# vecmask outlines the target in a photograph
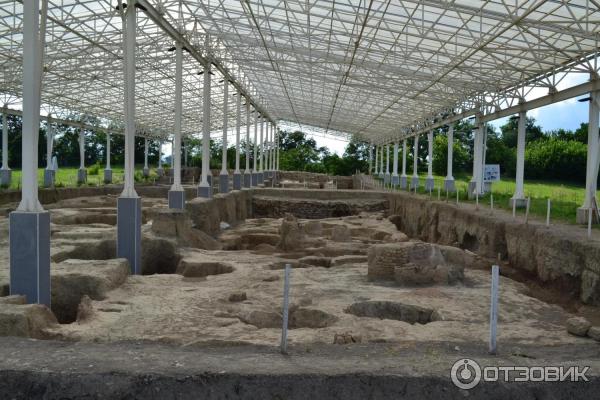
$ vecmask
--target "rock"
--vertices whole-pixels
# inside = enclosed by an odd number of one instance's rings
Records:
[[[177,267],[177,273],[189,278],[194,277],[205,277],[209,275],[215,275],[234,272],[234,267],[229,264],[221,262],[211,261],[205,262],[192,260],[194,259],[184,258],[179,263]]]
[[[220,229],[222,230],[226,230],[231,228],[231,225],[229,223],[222,221],[221,221],[219,225]]]
[[[363,255],[344,255],[346,256],[341,256],[333,258],[331,261],[331,266],[335,267],[348,264],[365,263],[369,262],[368,261],[368,257]]]
[[[593,326],[595,327],[590,327],[587,333],[587,336],[597,341],[600,341],[600,327],[598,326]]]
[[[352,237],[351,238],[351,233],[348,227],[344,225],[336,225],[332,230],[331,236],[331,240],[337,242],[346,242],[351,241]]]
[[[241,321],[247,324],[253,325],[260,329],[265,328],[282,328],[282,317],[280,313],[258,310],[254,310],[242,314],[238,317]]]
[[[210,250],[217,250],[221,248],[221,244],[204,231],[192,227],[192,222],[187,212],[183,210],[166,209],[157,211],[154,216],[152,223],[152,232],[158,235],[175,238],[181,243],[186,246]]]
[[[571,317],[566,322],[566,327],[568,332],[576,336],[582,336],[582,337],[587,335],[588,331],[591,327],[591,323],[586,319],[582,317]]]
[[[88,320],[89,320],[94,316],[95,312],[93,306],[92,301],[89,296],[85,295],[82,298],[77,310],[77,315],[76,319],[77,323],[83,323]]]
[[[11,296],[0,297],[0,304],[22,305],[26,304],[26,297],[22,295],[9,295]]]
[[[312,236],[322,236],[323,234],[323,229],[322,225],[320,221],[309,221],[304,224],[304,231],[307,235]]]
[[[402,242],[376,245],[370,247],[368,259],[368,277],[373,280],[377,279],[394,280],[401,285],[454,284],[464,279],[464,265],[457,263],[450,263],[444,256],[442,250],[449,254],[454,254],[454,262],[460,258],[455,254],[466,252],[459,249],[450,249],[432,244],[420,242]]]
[[[78,307],[85,294],[94,300],[103,300],[106,296],[108,291],[112,290],[122,285],[128,277],[130,270],[127,259],[95,260],[69,260],[52,265],[51,286],[51,307],[59,322],[68,323],[76,320]]]
[[[228,300],[230,302],[241,302],[247,300],[247,296],[246,292],[237,292],[229,295]]]
[[[52,327],[58,323],[57,319],[51,311],[45,305],[33,304],[27,304],[23,305],[17,304],[3,304],[0,308],[0,336],[13,336],[40,339],[47,339],[49,335],[45,333],[45,330]]]
[[[323,328],[333,324],[339,319],[333,315],[317,309],[299,308],[295,308],[290,312],[289,325],[289,329],[304,328]]]
[[[242,243],[245,244],[248,249],[253,249],[260,245],[267,244],[273,246],[277,246],[280,240],[280,236],[276,234],[262,233],[245,233],[241,235]]]
[[[345,332],[347,333],[335,333],[334,336],[333,344],[342,344],[361,343],[363,338],[359,335],[355,335],[350,332]]]
[[[281,250],[288,251],[300,250],[303,246],[303,233],[299,225],[298,220],[294,216],[290,214],[286,214],[282,222],[280,229],[280,239],[277,244],[277,248]]]
[[[276,275],[273,275],[263,278],[263,281],[266,282],[274,282],[280,280],[280,277]]]
[[[313,256],[307,256],[299,259],[298,262],[301,264],[307,264],[311,266],[321,267],[328,268],[331,266],[331,259],[327,257]]]

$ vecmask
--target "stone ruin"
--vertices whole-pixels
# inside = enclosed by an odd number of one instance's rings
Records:
[[[465,265],[484,268],[487,264],[476,255],[457,248],[415,241],[394,243],[377,244],[370,247],[368,254],[368,280],[382,280],[395,281],[398,285],[407,286],[432,285],[451,285],[463,282]]]

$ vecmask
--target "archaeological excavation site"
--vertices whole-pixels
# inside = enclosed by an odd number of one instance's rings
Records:
[[[545,400],[600,399],[600,212],[598,208],[600,155],[600,0],[0,0],[0,400],[401,400]]]
[[[600,242],[583,240],[575,230],[548,229],[543,223],[514,221],[509,215],[404,192],[353,189],[364,184],[363,177],[339,178],[337,190],[324,187],[325,175],[278,172],[279,182],[196,199],[192,187],[186,188],[186,209],[169,209],[166,201],[168,185],[137,186],[142,202],[140,272],[134,273],[127,259],[117,257],[117,187],[40,190],[40,194],[51,219],[50,277],[51,305],[28,304],[24,295],[10,295],[8,263],[8,213],[17,203],[2,203],[0,275],[1,394],[13,387],[16,395],[80,398],[99,392],[108,398],[186,398],[311,398],[391,398],[401,395],[435,398],[463,396],[450,383],[449,369],[457,359],[474,358],[482,365],[498,363],[521,365],[568,365],[575,362],[597,369],[600,334],[600,283],[597,270]],[[590,383],[499,385],[492,383],[471,393],[484,398],[584,395],[596,382],[589,374]],[[489,354],[492,264],[500,266],[496,355]]]

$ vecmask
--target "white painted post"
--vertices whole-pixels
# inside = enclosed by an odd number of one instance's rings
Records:
[[[257,113],[257,117],[255,118],[254,125],[254,130],[253,153],[253,167],[252,171],[253,175],[253,187],[256,182],[257,177],[255,177],[258,172],[257,158],[258,156],[258,127],[259,121],[261,117],[258,113],[258,110]]]
[[[460,190],[458,187],[456,190],[456,204],[458,207],[459,203],[459,194]]]
[[[3,111],[2,118],[2,170],[6,170],[10,169],[8,162],[8,114]]]
[[[202,120],[203,124],[202,131],[202,162],[201,181],[198,190],[198,194],[202,197],[208,198],[212,197],[212,188],[208,178],[210,171],[210,118],[211,110],[210,106],[211,94],[211,63],[208,61],[204,69],[203,80],[203,111]],[[208,35],[207,37],[207,48],[208,46]]]
[[[53,151],[54,131],[54,127],[51,120],[51,116],[49,115],[48,114],[47,121],[47,129],[46,133],[47,137],[47,157],[46,155],[47,161],[47,165],[46,169],[48,170],[52,170],[52,155]]]
[[[475,194],[476,200],[476,210],[479,210],[479,193],[477,190]]]
[[[497,354],[497,331],[498,309],[499,285],[499,265],[493,265],[492,268],[491,291],[490,321],[489,353],[493,355]]]
[[[547,200],[547,209],[546,222],[546,226],[549,226],[550,224],[551,205],[551,201],[549,197]]]
[[[250,112],[250,104],[249,99],[246,99],[246,147],[245,168],[245,172],[244,170],[245,175],[251,174],[250,167]]]
[[[525,222],[527,225],[528,221],[530,206],[530,197],[527,197],[526,207]]]
[[[176,71],[175,94],[174,137],[174,150],[172,156],[174,163],[173,180],[173,184],[170,189],[172,191],[182,191],[184,190],[181,184],[181,159],[182,131],[182,97],[183,53],[183,49],[181,44],[177,41],[176,46]]]
[[[599,139],[598,134],[600,106],[600,91],[595,91],[590,93],[589,115],[587,156],[586,169],[586,189],[584,202],[577,212],[577,223],[585,223],[585,217],[587,213],[593,214],[597,188],[598,168]]]
[[[516,202],[513,202],[512,207],[512,214],[513,220],[516,219]]]
[[[235,157],[235,169],[234,174],[241,174],[240,167],[240,139],[241,117],[241,94],[238,90],[236,98],[236,134]]]
[[[493,212],[494,206],[494,204],[493,193],[490,193],[490,208]]]
[[[446,182],[454,182],[453,171],[453,125],[450,125],[448,130],[447,139],[448,143],[447,152],[447,171]],[[446,184],[446,189],[449,190],[449,184]]]
[[[134,175],[135,133],[136,129],[135,124],[135,67],[136,35],[136,14],[135,7],[128,7],[125,12],[126,28],[124,32],[125,50],[125,88],[126,92],[125,101],[125,147],[124,188],[121,197],[130,198],[137,198],[138,196],[134,187],[135,182]]]
[[[376,177],[379,173],[379,147],[377,146],[375,146],[375,175]]]
[[[369,166],[368,175],[370,175],[372,174],[373,162],[373,145],[374,144],[370,143],[369,148]]]
[[[524,171],[525,151],[526,129],[526,112],[519,112],[518,128],[517,149],[516,172],[516,185],[514,194],[511,201],[515,202],[522,201],[524,198]]]
[[[106,135],[106,141],[107,139],[106,146],[106,170],[110,170],[111,168],[111,160],[110,162],[111,154],[111,135],[112,134],[108,133]]]
[[[284,282],[283,305],[283,322],[281,340],[280,349],[282,354],[287,354],[287,335],[288,325],[289,303],[290,275],[291,264],[286,264],[284,272]]]

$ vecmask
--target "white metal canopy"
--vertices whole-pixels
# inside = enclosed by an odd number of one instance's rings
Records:
[[[432,0],[412,1],[390,0],[138,0],[136,48],[136,121],[138,134],[167,136],[173,133],[175,56],[172,50],[176,39],[185,40],[183,71],[183,134],[199,133],[202,119],[202,75],[197,75],[211,59],[215,64],[211,98],[211,126],[215,132],[223,126],[223,84],[229,81],[250,97],[251,103],[269,118],[317,127],[331,134],[349,133],[379,143],[418,131],[447,116],[473,110],[488,114],[516,105],[534,88],[545,87],[551,94],[567,72],[582,72],[596,78],[600,12],[598,0],[488,0]],[[104,126],[119,130],[123,123],[123,60],[121,2],[82,0],[49,0],[41,100],[49,112],[60,117],[87,115],[102,117]],[[17,1],[0,1],[0,90],[8,103],[22,95],[22,4]],[[229,89],[228,126],[235,126],[235,90]]]

